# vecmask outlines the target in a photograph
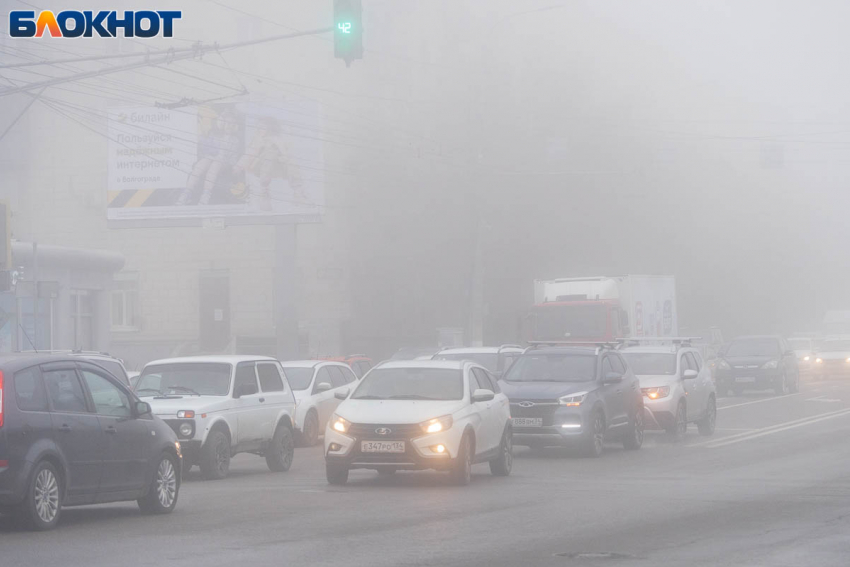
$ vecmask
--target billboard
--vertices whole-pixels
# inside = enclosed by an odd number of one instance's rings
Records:
[[[108,116],[108,150],[107,217],[111,224],[129,226],[199,225],[203,219],[222,217],[229,224],[292,222],[314,222],[319,220],[324,204],[324,163],[320,108],[315,102],[286,102],[272,104],[253,102],[216,103],[172,109],[156,107],[123,107],[110,109]]]

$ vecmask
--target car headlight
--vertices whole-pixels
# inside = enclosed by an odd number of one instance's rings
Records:
[[[810,361],[810,356],[807,355],[802,358],[803,361]]]
[[[730,369],[730,365],[724,360],[719,360],[717,364],[718,369],[723,370],[728,370]]]
[[[453,419],[451,415],[448,415],[428,420],[419,424],[424,433],[428,434],[437,433],[451,428],[453,423]]]
[[[774,369],[778,368],[778,362],[777,360],[773,360],[766,363],[761,367],[764,369]]]
[[[577,407],[581,405],[585,400],[589,392],[579,392],[564,396],[559,398],[560,405],[568,407]]]
[[[195,412],[192,410],[181,410],[177,412],[177,417],[183,419],[190,419],[195,417]]]
[[[670,386],[663,386],[661,387],[655,387],[641,388],[641,391],[644,396],[652,400],[660,399],[669,396],[670,392]]]
[[[824,361],[820,358],[816,358],[815,362],[817,363],[815,364],[822,364],[823,362]]]
[[[194,429],[191,423],[186,422],[179,425],[179,434],[183,437],[190,437],[193,435]]]
[[[849,356],[846,360],[847,363],[850,363],[850,358]]]
[[[331,419],[331,426],[333,430],[341,433],[345,433],[349,430],[351,423],[337,415],[333,415]]]

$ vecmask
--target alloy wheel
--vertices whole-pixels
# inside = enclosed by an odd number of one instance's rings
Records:
[[[601,453],[603,449],[604,435],[604,423],[601,414],[597,414],[594,419],[593,432],[593,440],[596,452],[597,453]]]
[[[229,447],[226,439],[221,439],[216,445],[215,450],[216,466],[220,473],[225,474],[227,473],[229,466]]]
[[[176,472],[174,466],[169,458],[163,458],[160,463],[157,471],[156,488],[158,499],[163,508],[170,508],[174,501],[176,495],[177,483]]]
[[[55,518],[59,509],[59,488],[57,480],[52,471],[47,469],[43,469],[39,473],[36,479],[34,490],[34,500],[36,512],[41,520],[47,524],[51,523]]]

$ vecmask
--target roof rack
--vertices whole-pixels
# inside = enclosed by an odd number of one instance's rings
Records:
[[[569,341],[547,340],[545,341],[529,341],[530,348],[533,348],[549,346],[564,346],[587,347],[592,347],[594,346],[600,349],[615,349],[619,344],[618,342],[606,341]]]
[[[517,348],[521,349],[524,348],[520,345],[516,344],[503,344],[499,346],[499,350],[506,348]]]
[[[619,344],[623,346],[632,345],[638,345],[642,343],[670,343],[678,345],[685,345],[690,346],[693,341],[701,339],[703,337],[694,336],[692,337],[632,337],[619,339]]]

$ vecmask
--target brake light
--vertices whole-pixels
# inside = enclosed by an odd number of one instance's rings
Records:
[[[2,427],[4,423],[4,400],[3,393],[4,389],[3,374],[0,370],[0,427]]]

